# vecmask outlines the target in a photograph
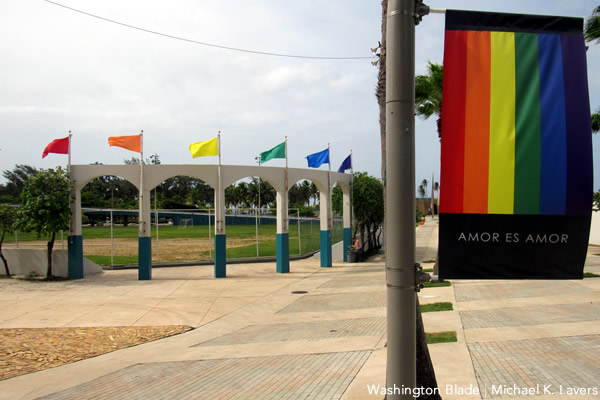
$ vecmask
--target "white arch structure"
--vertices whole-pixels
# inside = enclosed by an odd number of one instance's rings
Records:
[[[69,261],[68,265],[69,277],[73,279],[83,278],[83,249],[81,199],[81,189],[94,178],[105,176],[118,176],[130,182],[140,190],[138,255],[138,276],[140,280],[150,280],[152,275],[150,216],[150,192],[165,180],[177,176],[188,176],[202,180],[215,189],[215,249],[214,274],[215,278],[226,277],[226,236],[224,190],[228,186],[246,177],[259,177],[269,182],[277,192],[277,230],[276,243],[277,273],[289,273],[288,197],[287,192],[289,186],[305,178],[314,182],[320,191],[320,239],[321,267],[332,267],[332,245],[331,241],[332,219],[331,194],[335,183],[339,184],[343,192],[343,227],[344,249],[348,248],[351,240],[350,197],[351,175],[314,169],[308,169],[256,166],[216,165],[160,165],[71,165],[70,172],[75,185],[68,248]],[[345,250],[343,261],[347,261]]]

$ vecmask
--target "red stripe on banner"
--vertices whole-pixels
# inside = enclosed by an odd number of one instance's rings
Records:
[[[465,120],[466,89],[467,47],[467,31],[445,31],[445,38],[443,94],[442,103],[441,167],[440,196],[440,213],[463,213],[464,175]]]

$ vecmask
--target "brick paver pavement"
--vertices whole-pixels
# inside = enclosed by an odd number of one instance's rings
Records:
[[[66,390],[40,398],[40,400],[110,400],[114,399],[143,400],[167,399],[171,400],[188,399],[261,399],[294,400],[302,398],[319,399],[340,399],[349,384],[372,352],[366,351],[307,355],[295,355],[212,360],[151,363],[131,366]]]
[[[522,395],[525,390],[533,390],[536,395],[564,394],[575,389],[586,389],[600,395],[598,388],[600,372],[600,334],[590,336],[576,336],[553,338],[543,338],[527,340],[474,343],[468,345],[473,361],[480,390],[484,398],[517,397],[511,389],[516,386]]]
[[[460,313],[464,329],[470,329],[515,326],[525,326],[558,323],[564,323],[582,321],[593,321],[600,320],[600,304],[595,303],[575,304],[564,304],[545,306],[515,307],[485,310],[469,311],[464,311]]]

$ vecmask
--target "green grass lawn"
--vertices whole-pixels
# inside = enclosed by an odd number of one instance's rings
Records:
[[[451,302],[439,302],[435,303],[419,305],[422,313],[429,312],[450,311],[453,310],[453,306]]]
[[[302,221],[300,228],[300,241],[298,237],[298,225],[289,225],[289,246],[290,256],[306,254],[319,249],[320,245],[320,225],[318,220]],[[252,239],[256,238],[256,224],[238,225],[226,225],[226,235],[228,239],[249,240],[247,246],[227,248],[227,259],[256,257],[256,242]],[[159,240],[186,238],[209,240],[209,229],[208,225],[183,226],[159,225],[158,232]],[[276,255],[276,224],[260,224],[258,228],[260,257],[271,257]],[[111,228],[108,224],[103,226],[85,226],[81,229],[85,245],[85,239],[109,239],[111,235]],[[118,239],[138,239],[138,229],[137,225],[125,226],[114,226],[112,230],[112,237]],[[32,233],[18,233],[18,241],[26,246],[25,242],[32,241],[46,241],[50,238]],[[114,265],[129,264],[137,264],[138,256],[123,256],[115,254],[113,260]],[[337,243],[343,239],[343,230],[340,222],[335,221],[332,233],[332,243]],[[86,255],[89,260],[101,265],[111,265],[111,257],[104,255]],[[16,243],[14,235],[10,235],[5,238],[5,243],[9,245]],[[188,261],[209,260],[209,251],[204,254],[200,254],[198,259]],[[152,226],[151,233],[154,244],[156,239],[156,227]],[[210,226],[210,238],[214,241],[214,226]],[[59,247],[60,234],[57,234],[55,249]],[[68,233],[64,232],[63,237],[66,242]]]
[[[443,281],[439,282],[425,282],[424,284],[424,288],[440,287],[451,286],[451,282],[449,281]]]
[[[457,342],[457,336],[456,331],[443,331],[445,332],[425,333],[426,339],[427,344],[446,343]]]

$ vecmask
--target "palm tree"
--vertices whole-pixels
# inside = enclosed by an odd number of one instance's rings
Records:
[[[592,15],[587,18],[584,29],[584,36],[587,43],[591,42],[595,40],[596,44],[600,43],[600,6],[597,6],[593,11]],[[592,114],[592,130],[594,134],[600,131],[600,108],[596,113]]]
[[[311,189],[311,182],[307,180],[302,181],[301,191],[303,199],[305,205],[309,206],[310,204],[310,200],[312,196]]]
[[[429,62],[427,67],[428,75],[419,75],[415,77],[415,99],[416,115],[423,119],[427,119],[433,115],[437,115],[437,126],[438,136],[441,141],[441,120],[442,98],[443,76],[443,66],[436,63]]]
[[[423,184],[423,183],[418,186],[418,193],[420,198],[424,198],[426,195],[426,188]]]
[[[593,11],[592,15],[587,18],[584,29],[584,36],[586,41],[589,42],[596,40],[600,44],[600,6],[597,6]]]
[[[423,179],[422,183],[421,184],[423,188],[424,192],[424,195],[421,197],[426,197],[428,190],[428,185],[429,183],[427,179]]]

